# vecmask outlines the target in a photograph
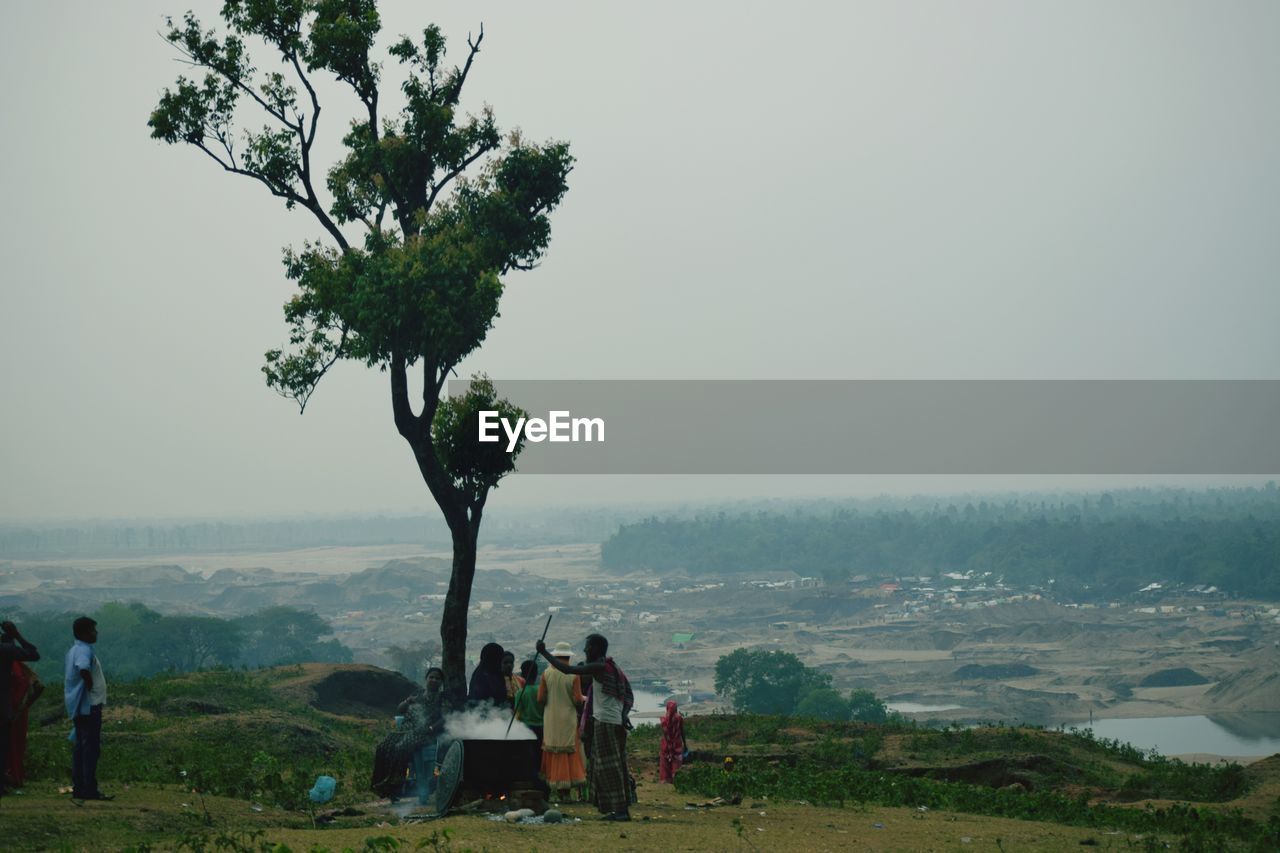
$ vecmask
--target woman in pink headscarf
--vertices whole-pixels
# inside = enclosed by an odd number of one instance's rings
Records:
[[[672,783],[676,772],[683,763],[683,755],[687,748],[683,727],[683,717],[677,711],[677,702],[669,699],[666,703],[666,714],[661,720],[662,737],[660,742],[659,761],[659,781],[663,783]]]

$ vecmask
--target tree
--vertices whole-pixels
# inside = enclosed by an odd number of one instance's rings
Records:
[[[440,627],[447,698],[459,706],[465,693],[466,623],[482,514],[489,492],[514,466],[515,454],[491,452],[498,444],[468,450],[460,430],[481,409],[514,410],[495,397],[491,383],[475,383],[466,398],[440,402],[445,380],[461,360],[481,345],[497,314],[505,274],[534,267],[550,242],[549,214],[563,199],[572,162],[567,143],[528,143],[517,131],[503,138],[487,106],[478,116],[460,116],[460,97],[485,34],[481,28],[460,68],[445,65],[446,41],[437,26],[427,26],[418,42],[403,36],[388,51],[404,67],[403,104],[393,117],[382,114],[381,65],[369,59],[381,24],[375,0],[227,0],[220,11],[227,35],[205,30],[192,13],[168,25],[167,38],[204,78],[179,77],[174,88],[165,90],[149,121],[154,139],[193,146],[229,173],[255,181],[287,206],[308,211],[323,229],[323,238],[285,253],[286,274],[299,291],[284,307],[290,348],[269,350],[263,369],[268,385],[304,410],[320,380],[339,359],[359,361],[389,374],[393,419],[451,532],[454,566]],[[321,107],[312,74],[329,74],[355,94],[361,111],[342,140],[346,154],[328,170],[321,189],[313,156]],[[250,59],[250,41],[279,61],[282,71],[259,72]],[[411,404],[408,371],[422,365],[421,410]],[[236,132],[246,108],[267,120],[261,129]],[[363,226],[363,241],[352,242],[343,228]]]
[[[884,723],[887,719],[887,709],[885,703],[877,697],[871,690],[863,689],[853,689],[851,693],[847,704],[848,714],[847,718],[854,721],[877,723]]]
[[[394,644],[383,651],[391,660],[393,669],[397,671],[416,682],[422,679],[428,666],[433,665],[440,652],[440,644],[433,641],[421,641],[405,646]]]
[[[843,721],[849,719],[849,704],[839,692],[830,687],[814,687],[802,696],[795,709],[796,716],[836,721]]]
[[[795,655],[785,652],[740,648],[718,660],[715,669],[715,689],[718,694],[729,697],[735,709],[740,712],[788,715],[794,713],[799,700],[814,688],[830,688],[831,676],[806,667]]]
[[[333,634],[332,626],[314,612],[302,611],[286,606],[274,606],[234,619],[233,624],[242,632],[243,644],[239,657],[241,663],[252,668],[311,662],[330,662],[347,663],[353,660],[351,651],[335,639],[324,640],[320,638]]]
[[[221,665],[230,666],[238,661],[243,641],[239,628],[232,623],[215,617],[182,615],[184,616],[164,616],[154,621],[141,623],[130,633],[146,665],[146,674],[157,671],[191,672]]]

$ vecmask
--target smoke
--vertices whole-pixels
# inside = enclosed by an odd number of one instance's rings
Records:
[[[486,705],[448,715],[445,720],[445,735],[455,738],[466,740],[535,740],[534,732],[520,721],[511,722],[511,711],[491,705]],[[509,723],[510,727],[509,735],[507,732]]]

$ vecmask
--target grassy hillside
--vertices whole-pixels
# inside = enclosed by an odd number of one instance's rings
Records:
[[[286,808],[298,808],[316,776],[325,773],[341,780],[340,790],[353,799],[367,783],[373,742],[389,725],[396,703],[414,688],[400,675],[361,665],[306,665],[253,672],[221,671],[159,676],[111,686],[104,721],[104,752],[99,776],[105,789],[146,783],[199,789],[200,793],[242,798]],[[33,783],[67,781],[70,749],[66,737],[71,728],[61,711],[61,691],[51,688],[33,710],[27,766]]]
[[[1161,849],[1165,840],[1185,849],[1274,849],[1280,838],[1280,757],[1245,768],[1187,765],[1083,736],[1029,729],[932,730],[727,715],[690,718],[686,731],[696,759],[678,775],[676,789],[656,784],[657,731],[639,728],[630,739],[631,765],[641,784],[635,822],[622,828],[597,822],[588,806],[568,806],[565,813],[582,821],[558,826],[508,826],[473,816],[454,816],[429,824],[404,824],[366,790],[374,745],[390,724],[392,709],[412,686],[400,676],[375,668],[351,665],[309,665],[256,672],[209,672],[112,685],[100,776],[115,802],[74,805],[58,789],[68,783],[69,746],[56,690],[36,705],[26,793],[0,801],[1,847],[8,849],[364,850],[429,849],[801,849],[805,850],[958,848],[966,837],[977,846],[1052,850],[1092,843],[1105,847]],[[304,794],[320,772],[339,779],[338,795],[316,826]],[[737,759],[732,773],[722,769],[725,754]]]
[[[732,772],[715,760],[696,762],[677,775],[676,790],[731,800],[768,798],[840,807],[870,805],[946,811],[1177,838],[1187,849],[1277,849],[1280,845],[1279,755],[1248,769],[1235,765],[1188,764],[1084,733],[1001,727],[935,730],[850,723],[795,722],[779,718],[738,716],[694,718],[687,729],[690,739],[715,742],[718,752],[735,756]]]

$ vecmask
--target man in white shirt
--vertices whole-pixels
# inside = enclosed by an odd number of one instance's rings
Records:
[[[96,772],[101,749],[102,711],[106,698],[106,683],[98,657],[93,650],[98,638],[95,621],[85,615],[73,621],[74,643],[65,658],[64,698],[68,715],[74,722],[75,732],[72,773],[73,787],[72,800],[110,800],[114,797],[102,793],[98,786]]]

